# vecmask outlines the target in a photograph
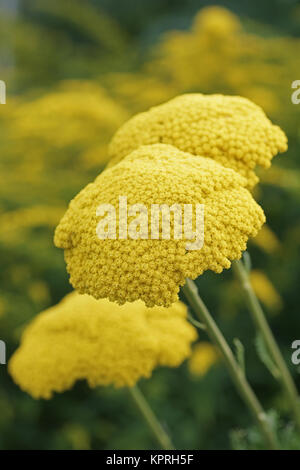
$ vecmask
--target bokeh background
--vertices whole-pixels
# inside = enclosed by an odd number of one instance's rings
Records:
[[[185,92],[240,94],[262,106],[270,118],[284,129],[289,139],[289,151],[276,158],[270,170],[261,172],[261,183],[253,193],[266,212],[267,225],[249,246],[253,270],[251,276],[254,288],[264,307],[270,323],[300,389],[300,370],[291,363],[291,342],[300,337],[299,301],[300,173],[300,106],[291,103],[291,82],[300,78],[300,2],[293,0],[265,0],[213,2],[194,0],[38,0],[1,1],[0,28],[0,77],[7,85],[7,103],[0,106],[0,338],[6,342],[8,359],[16,348],[24,325],[40,311],[56,303],[70,290],[62,252],[53,246],[53,232],[70,199],[103,169],[107,161],[107,145],[115,130],[131,115]],[[47,402],[34,400],[19,390],[8,376],[6,365],[0,367],[0,449],[137,449],[156,448],[156,444],[132,404],[126,391],[109,388],[89,389],[85,383],[78,383],[74,389]],[[155,371],[151,380],[141,382],[141,388],[172,435],[177,448],[223,449],[260,447],[259,437],[222,364],[211,363],[204,350],[196,372],[191,372],[187,363],[175,370],[161,369]],[[255,333],[241,294],[229,270],[221,275],[207,273],[196,281],[205,300],[232,345],[237,337],[244,344],[248,378],[280,431],[286,448],[300,448],[299,441],[288,419],[285,399],[278,385],[263,363],[268,361]],[[207,339],[201,332],[200,341]]]

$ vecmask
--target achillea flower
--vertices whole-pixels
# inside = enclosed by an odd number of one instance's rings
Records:
[[[278,238],[275,233],[271,230],[269,226],[265,224],[260,231],[253,241],[254,244],[259,247],[266,252],[270,254],[271,254],[275,253],[279,251],[281,247],[281,244]]]
[[[92,154],[98,154],[98,164],[104,164],[107,159],[107,144],[115,131],[128,117],[127,113],[121,106],[108,96],[105,90],[95,82],[70,80],[62,82],[55,90],[33,100],[20,103],[11,114],[8,121],[9,135],[15,150],[22,154],[22,160],[24,156],[24,147],[32,162],[35,158],[41,161],[47,155],[47,164],[54,160],[56,168],[60,163],[65,167],[67,162],[71,161],[73,166],[77,158],[83,163],[95,163],[96,157]]]
[[[16,383],[35,398],[50,399],[54,392],[61,392],[71,388],[76,381],[86,379],[90,387],[112,384],[117,387],[132,386],[141,378],[150,376],[154,368],[160,365],[175,367],[190,355],[190,344],[197,338],[196,330],[186,321],[186,306],[179,302],[166,309],[158,307],[149,310],[141,301],[121,306],[111,303],[106,299],[98,301],[91,297],[73,292],[65,297],[59,304],[43,312],[28,326],[23,335],[21,345],[9,362],[9,371]]]
[[[285,135],[279,127],[272,124],[265,114],[262,109],[247,99],[237,96],[186,94],[177,97],[166,103],[134,116],[119,129],[113,138],[110,147],[111,165],[119,161],[141,145],[160,143],[170,144],[181,150],[192,154],[211,158],[228,168],[232,168],[246,178],[248,186],[252,187],[258,180],[254,172],[255,165],[260,165],[266,168],[270,166],[271,159],[279,152],[285,151],[287,147],[287,140]]]
[[[269,309],[275,312],[282,308],[282,300],[280,295],[270,280],[265,274],[265,273],[259,270],[252,270],[250,274],[250,279],[252,287],[259,300],[263,302]]]
[[[157,305],[169,306],[178,299],[177,294],[186,277],[194,279],[208,269],[219,273],[225,268],[230,268],[230,260],[238,259],[246,248],[248,238],[256,235],[265,219],[262,209],[258,206],[245,186],[246,182],[244,178],[232,170],[223,167],[213,160],[185,153],[170,145],[158,144],[140,147],[125,158],[119,163],[100,174],[93,183],[84,188],[71,202],[69,208],[56,229],[55,245],[65,250],[65,258],[72,285],[81,293],[87,293],[97,298],[108,298],[121,304],[141,299],[150,307]],[[170,239],[151,239],[151,217],[148,217],[146,229],[137,234],[137,239],[99,239],[95,231],[101,217],[95,215],[99,204],[110,204],[116,207],[116,234],[119,233],[119,215],[118,210],[119,196],[127,196],[128,205],[143,204],[150,215],[152,204],[180,205],[192,204],[194,217],[196,204],[204,204],[204,244],[201,249],[188,251],[186,247],[187,239],[174,239],[174,217],[170,217]],[[144,232],[148,235],[149,239],[142,239]],[[132,218],[128,220],[128,226]]]
[[[227,35],[241,31],[241,24],[237,16],[227,9],[219,6],[212,6],[210,7],[206,7],[200,10],[196,15],[193,22],[192,29],[195,33],[199,32],[203,34],[211,34],[221,38],[226,38]]]
[[[209,6],[199,10],[194,19],[190,30],[184,31],[171,31],[164,35],[154,48],[151,61],[146,64],[146,70],[151,73],[177,90],[177,94],[186,92],[190,90],[200,90],[206,93],[213,93],[217,90],[227,90],[228,94],[244,96],[253,101],[273,116],[285,123],[286,127],[295,127],[297,107],[286,107],[286,90],[291,88],[291,76],[297,76],[300,68],[300,39],[293,37],[274,37],[258,34],[254,34],[244,27],[239,18],[229,10],[218,6]]]
[[[191,373],[197,376],[204,376],[208,371],[219,359],[219,355],[215,347],[211,343],[204,341],[200,343],[197,343],[193,350],[192,354],[189,359],[188,365]]]
[[[115,73],[107,74],[105,78],[105,83],[116,101],[122,105],[126,109],[130,109],[133,114],[139,112],[152,106],[157,105],[171,98],[178,93],[177,88],[173,86],[168,82],[152,75],[148,70],[143,73]]]
[[[85,144],[90,140],[96,141],[101,133],[110,133],[112,129],[117,128],[127,116],[124,110],[110,98],[106,94],[105,90],[95,84],[86,82],[78,82],[76,87],[76,81],[63,82],[58,89],[33,101],[20,104],[15,113],[15,131],[20,138],[34,138],[42,140],[47,144],[59,148],[77,144]]]

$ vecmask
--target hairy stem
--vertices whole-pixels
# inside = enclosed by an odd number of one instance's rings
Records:
[[[261,306],[254,292],[250,282],[248,273],[240,259],[231,263],[236,276],[239,281],[245,295],[247,301],[248,307],[258,331],[261,333],[269,352],[279,372],[279,379],[288,399],[297,426],[300,431],[300,402],[296,387],[271,330],[266,319]]]
[[[229,371],[235,385],[240,395],[250,410],[265,440],[267,447],[273,450],[278,449],[278,444],[277,439],[268,421],[266,414],[247,380],[243,371],[237,362],[226,340],[199,295],[198,290],[194,282],[186,278],[186,284],[182,287],[183,292],[191,307],[201,322],[205,324],[207,333],[211,340],[218,348]]]
[[[170,438],[158,420],[144,396],[138,387],[134,386],[135,387],[128,388],[130,394],[135,404],[148,425],[150,429],[160,445],[162,449],[167,450],[174,450],[175,448]]]

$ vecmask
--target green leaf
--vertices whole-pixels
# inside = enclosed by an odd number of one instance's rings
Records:
[[[233,341],[234,344],[236,349],[236,358],[238,363],[244,374],[245,374],[245,349],[243,345],[239,339],[237,338],[236,337]]]
[[[262,362],[266,367],[275,379],[278,380],[280,377],[280,373],[278,369],[274,363],[269,353],[265,344],[265,342],[261,334],[259,332],[256,336],[255,340],[255,344],[258,356]]]

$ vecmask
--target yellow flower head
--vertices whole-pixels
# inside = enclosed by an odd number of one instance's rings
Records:
[[[250,278],[253,289],[259,299],[269,308],[274,311],[278,311],[282,306],[282,300],[280,295],[272,283],[263,271],[257,270],[252,270],[250,274]]]
[[[258,206],[245,186],[246,180],[234,171],[223,167],[213,160],[185,153],[170,145],[156,144],[140,147],[117,164],[100,174],[94,182],[86,187],[74,198],[56,230],[55,245],[65,250],[65,258],[72,285],[81,293],[87,293],[97,298],[108,298],[119,303],[141,299],[150,307],[157,305],[169,306],[178,299],[177,294],[186,277],[194,279],[208,269],[218,272],[230,267],[230,260],[239,259],[249,237],[255,236],[265,219],[262,209]],[[195,222],[196,205],[204,204],[204,243],[201,249],[187,249],[187,237],[175,238],[175,218],[170,209],[170,237],[163,239],[163,231],[159,232],[159,239],[152,239],[152,224],[153,205],[165,204],[170,208],[176,203],[185,215],[185,205],[192,207],[193,223]],[[99,239],[96,232],[97,225],[102,219],[95,213],[101,204],[111,204],[116,210],[115,222],[116,226],[116,239]],[[128,217],[128,228],[127,239],[120,239],[119,210],[119,196],[126,196],[128,207],[137,204],[143,204],[138,223],[132,212]],[[128,235],[137,224],[136,239]]]
[[[212,6],[201,9],[196,15],[193,22],[193,30],[196,32],[200,32],[214,35],[222,37],[231,34],[235,33],[241,29],[241,24],[237,16],[227,9],[222,7],[216,6]]]
[[[119,129],[113,138],[110,147],[111,165],[121,160],[133,150],[142,145],[161,143],[170,144],[183,151],[196,155],[212,158],[226,167],[234,169],[245,177],[250,188],[259,180],[253,170],[257,164],[266,168],[270,166],[271,159],[279,152],[285,151],[287,147],[287,140],[285,135],[279,127],[272,124],[261,108],[245,98],[234,96],[194,94],[186,94],[177,97],[166,103],[134,116]]]
[[[86,379],[90,387],[102,385],[113,385],[117,387],[132,386],[141,378],[150,376],[154,368],[160,365],[175,367],[190,355],[190,343],[196,339],[196,330],[186,321],[186,306],[179,302],[166,309],[159,307],[149,309],[140,301],[122,306],[111,303],[106,299],[100,300],[73,292],[65,297],[62,302],[38,315],[24,332],[21,345],[9,362],[9,371],[16,383],[35,398],[51,398],[54,392],[61,392],[71,388],[76,381]]]
[[[79,152],[83,161],[93,152],[98,154],[98,162],[102,163],[107,160],[107,145],[115,130],[129,117],[124,109],[108,96],[105,90],[94,82],[70,80],[62,82],[56,89],[42,96],[30,101],[25,101],[18,106],[9,121],[11,137],[18,143],[20,150],[24,152],[24,146],[33,153],[44,155],[45,151],[71,152],[74,160],[74,151]],[[63,153],[58,153],[63,162],[67,158]]]
[[[211,344],[207,342],[196,343],[198,344],[194,348],[191,356],[188,363],[190,372],[197,376],[204,376],[212,366],[218,361],[219,357],[218,353],[215,347]]]

